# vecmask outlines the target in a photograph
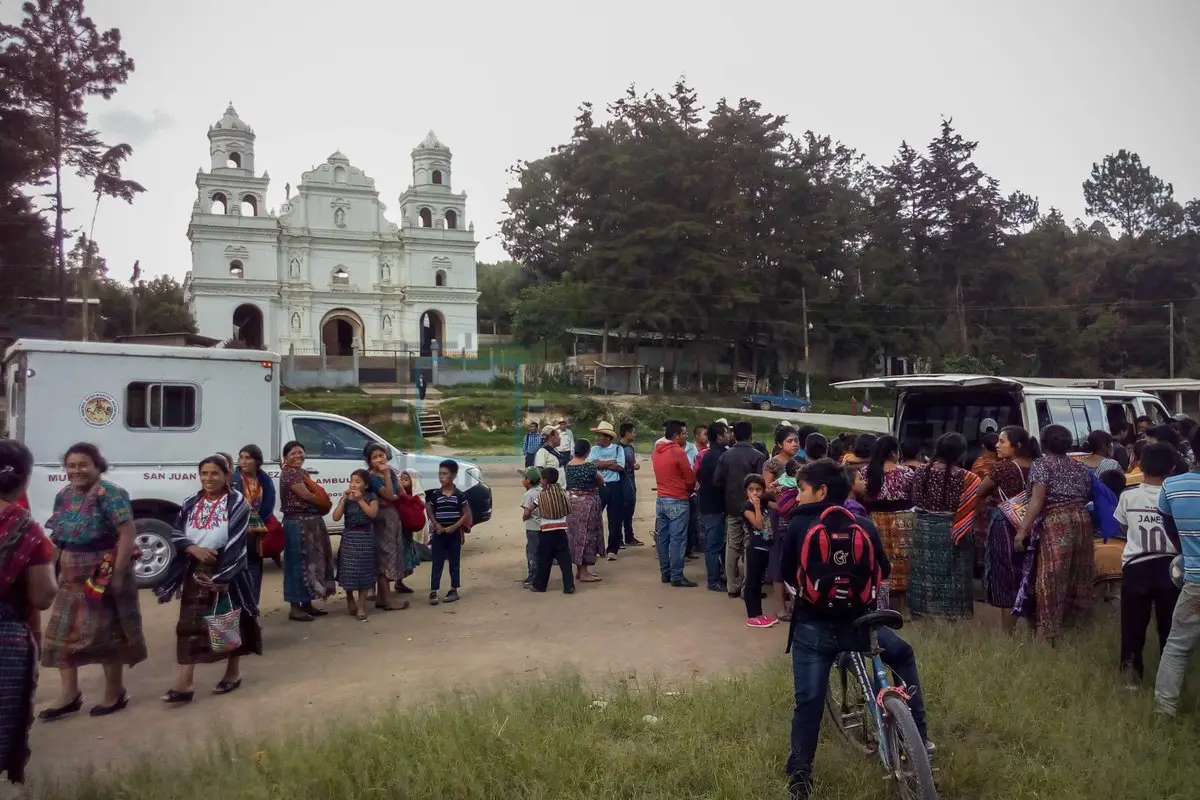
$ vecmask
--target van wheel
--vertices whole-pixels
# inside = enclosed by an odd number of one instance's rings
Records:
[[[172,529],[170,525],[160,520],[152,518],[143,518],[135,521],[135,544],[141,551],[141,555],[134,563],[134,574],[138,588],[153,588],[159,584],[165,576],[174,556],[171,544]]]

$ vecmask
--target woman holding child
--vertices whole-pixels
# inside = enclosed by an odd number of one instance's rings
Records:
[[[364,449],[364,458],[369,469],[368,490],[379,499],[378,512],[375,516],[377,587],[376,608],[387,610],[402,610],[409,607],[409,601],[391,597],[392,582],[397,582],[402,594],[407,589],[402,582],[405,574],[403,536],[400,520],[395,504],[400,494],[400,479],[389,463],[389,453],[382,444],[370,443]]]

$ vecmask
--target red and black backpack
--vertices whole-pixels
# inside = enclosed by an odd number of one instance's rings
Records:
[[[880,579],[878,563],[870,536],[847,509],[836,506],[825,510],[804,536],[799,553],[797,580],[799,595],[810,607],[839,616],[865,612],[871,608]]]

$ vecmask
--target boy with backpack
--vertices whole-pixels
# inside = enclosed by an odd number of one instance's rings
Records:
[[[865,651],[869,646],[869,632],[853,628],[853,620],[875,608],[875,594],[880,581],[890,577],[890,567],[878,532],[868,518],[853,515],[843,507],[851,488],[842,466],[827,458],[804,465],[797,473],[797,505],[792,509],[781,555],[781,574],[796,592],[788,649],[792,655],[795,701],[790,737],[791,748],[786,767],[793,800],[808,798],[812,787],[812,768],[825,706],[830,671],[840,651]],[[882,659],[910,695],[909,708],[928,752],[935,750],[927,735],[925,712],[915,657],[911,647],[894,631],[882,626],[876,633]]]

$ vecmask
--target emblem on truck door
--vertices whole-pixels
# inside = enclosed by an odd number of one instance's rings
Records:
[[[111,395],[101,392],[89,394],[83,401],[80,408],[81,417],[88,425],[99,428],[106,427],[116,419],[117,413],[117,402]]]

